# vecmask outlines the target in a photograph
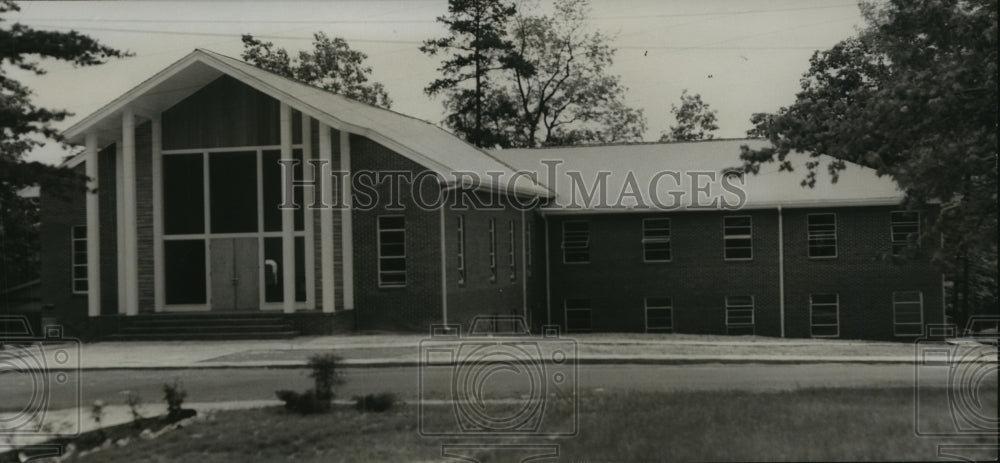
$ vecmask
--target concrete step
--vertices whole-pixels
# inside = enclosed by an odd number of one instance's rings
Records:
[[[167,333],[119,333],[105,337],[104,339],[110,341],[170,341],[175,340],[179,341],[194,340],[237,340],[260,339],[286,339],[293,338],[299,335],[299,331],[279,331],[257,332],[248,331],[246,332],[221,332],[199,333],[179,333],[175,332]]]

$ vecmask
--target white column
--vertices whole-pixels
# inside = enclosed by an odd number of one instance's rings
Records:
[[[125,255],[125,235],[124,230],[125,226],[124,203],[123,147],[122,140],[118,139],[115,143],[115,181],[116,193],[115,197],[116,213],[116,264],[117,286],[117,305],[119,314],[125,314],[126,302],[126,289],[127,285],[126,280],[125,264],[126,260]]]
[[[122,143],[123,147],[124,231],[125,245],[126,315],[138,315],[138,270],[137,266],[136,177],[135,164],[136,160],[135,131],[135,115],[130,108],[123,109]]]
[[[314,224],[315,212],[309,207],[315,194],[315,187],[310,187],[308,191],[304,190],[302,207],[304,208],[303,214],[304,218],[304,254],[306,293],[306,305],[309,310],[315,309],[315,259]],[[301,130],[303,155],[303,181],[315,181],[315,174],[309,161],[313,158],[311,139],[311,118],[303,112],[301,116],[302,126]]]
[[[448,321],[448,307],[447,303],[448,299],[447,282],[447,265],[446,242],[446,229],[445,205],[442,205],[439,212],[440,263],[441,267],[441,272],[442,324],[447,325]]]
[[[294,210],[290,208],[282,209],[282,253],[283,297],[283,312],[290,313],[295,312],[295,268],[294,235]],[[281,159],[292,159],[292,123],[291,108],[283,101],[280,105],[280,148]],[[283,192],[288,189],[283,186]]]
[[[154,285],[154,309],[157,313],[163,310],[165,303],[165,289],[163,227],[163,214],[162,143],[162,128],[160,116],[156,115],[151,122],[152,158],[152,196],[153,230]]]
[[[88,179],[86,199],[87,249],[88,304],[88,317],[95,317],[101,315],[100,252],[100,226],[99,207],[98,156],[99,151],[97,134],[93,133],[87,133],[85,138],[86,156],[85,172]]]
[[[779,284],[779,307],[780,329],[780,336],[785,338],[785,301],[784,278],[784,263],[783,240],[783,215],[781,205],[777,207],[778,219],[778,261]]]
[[[344,175],[341,183],[342,211],[342,238],[344,305],[346,310],[354,310],[354,289],[353,246],[352,203],[351,166],[350,135],[347,131],[340,130],[340,169]]]
[[[321,173],[321,196],[324,207],[320,211],[322,299],[322,311],[328,313],[335,312],[335,271],[333,235],[334,231],[333,216],[333,183],[331,175],[333,155],[332,151],[331,128],[321,122],[319,126],[319,157],[323,162],[324,167]]]

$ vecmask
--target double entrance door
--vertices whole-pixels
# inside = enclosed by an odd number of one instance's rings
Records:
[[[245,238],[213,238],[210,243],[211,263],[211,307],[213,311],[229,311],[256,310],[260,309],[259,274],[259,242],[257,237]]]

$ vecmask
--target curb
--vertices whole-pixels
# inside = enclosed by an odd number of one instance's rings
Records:
[[[725,365],[736,364],[793,365],[832,364],[914,365],[914,359],[888,359],[884,358],[866,359],[862,358],[854,359],[809,359],[795,358],[789,359],[755,358],[736,359],[732,358],[661,359],[651,358],[583,358],[576,362],[578,366],[591,365],[705,365],[720,364]],[[243,363],[174,365],[146,366],[95,366],[76,368],[52,368],[48,371],[104,371],[127,370],[185,370],[268,369],[306,369],[309,365],[304,361],[278,363]],[[399,368],[422,366],[420,361],[358,361],[344,363],[341,368],[350,369]],[[454,363],[434,364],[434,366],[454,366]]]

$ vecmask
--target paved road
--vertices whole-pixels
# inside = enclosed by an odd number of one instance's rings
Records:
[[[910,365],[875,364],[810,364],[788,365],[762,364],[706,364],[702,365],[584,365],[579,367],[577,384],[581,389],[628,390],[648,391],[725,389],[774,390],[810,387],[909,387],[914,384],[914,368]],[[98,398],[110,404],[123,403],[120,391],[129,390],[139,394],[151,406],[161,403],[163,382],[181,379],[189,393],[188,402],[274,399],[274,391],[280,389],[303,390],[312,386],[307,369],[203,369],[199,370],[129,370],[85,371],[80,378],[81,403],[90,404]],[[419,370],[414,367],[394,368],[354,368],[344,370],[345,383],[338,388],[338,395],[345,399],[363,393],[393,391],[406,401],[418,398]],[[33,386],[39,380],[23,374],[5,373],[0,376],[0,410],[16,409],[31,401]],[[530,382],[527,376],[500,371],[483,381],[486,397],[515,396],[525,393]],[[448,398],[450,393],[452,370],[447,367],[438,367],[425,372],[425,397]],[[76,404],[72,375],[66,385],[57,384],[56,378],[50,378],[51,398],[50,409],[66,408]],[[549,383],[564,390],[566,385],[572,384],[572,371],[567,371],[562,384]],[[945,386],[946,378],[932,378],[932,385]],[[546,374],[552,378],[555,372],[548,370]]]

